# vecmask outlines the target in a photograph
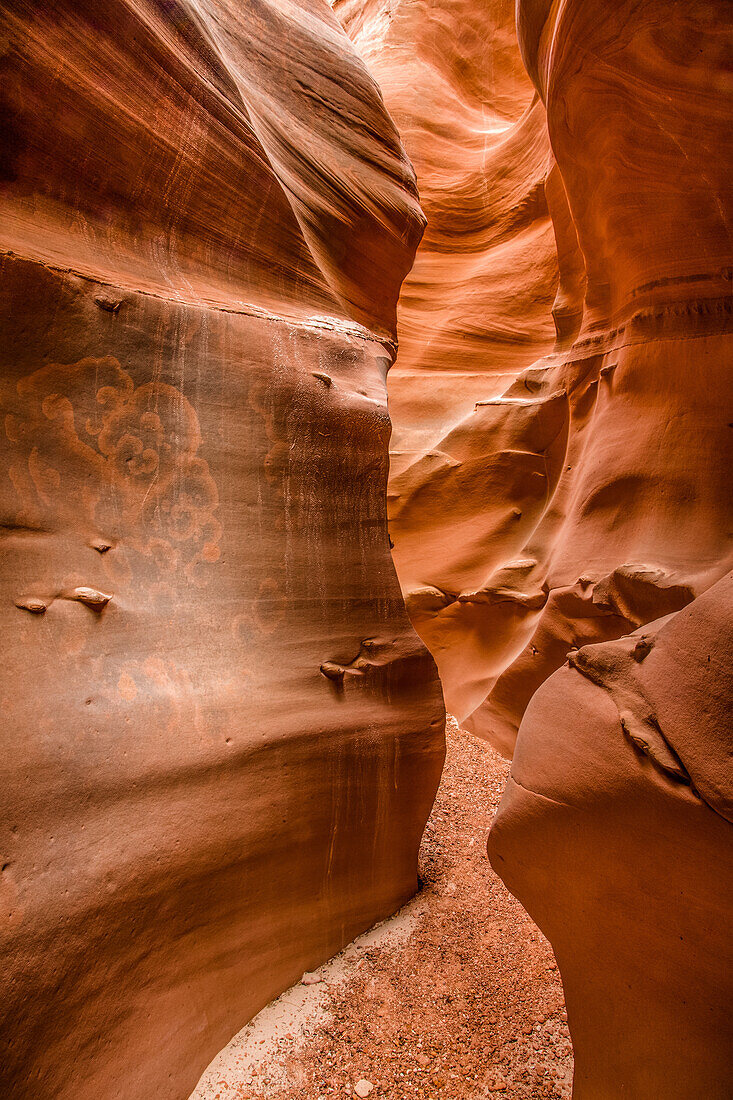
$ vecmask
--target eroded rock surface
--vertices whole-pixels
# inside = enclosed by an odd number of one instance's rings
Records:
[[[521,551],[530,566],[519,588],[525,598],[544,592],[527,623],[528,641],[469,721],[509,749],[524,709],[509,785],[488,843],[493,864],[549,936],[561,967],[575,1054],[574,1096],[584,1098],[729,1096],[733,1085],[731,1069],[731,791],[733,784],[731,725],[731,430],[731,100],[724,61],[733,28],[718,4],[563,4],[519,4],[522,54],[547,106],[548,128],[578,244],[572,269],[585,271],[580,289],[561,298],[564,312],[577,317],[575,329],[558,327],[559,349],[537,366],[537,411],[557,400],[567,408],[550,448],[532,447],[546,456],[551,490],[530,542]],[[545,679],[567,657],[568,667]],[[543,422],[534,412],[534,438]]]
[[[489,836],[492,864],[551,940],[562,973],[575,1056],[574,1096],[578,1098],[646,1097],[727,1098],[733,1087],[730,1054],[733,1037],[730,1012],[733,928],[731,908],[733,789],[730,713],[733,684],[730,654],[733,643],[733,575],[729,574],[686,608],[620,640],[582,647],[533,697],[521,726],[507,789]]]
[[[551,310],[558,283],[557,252],[545,185],[552,163],[544,108],[525,70],[518,47],[513,3],[508,1],[438,0],[427,5],[415,0],[336,0],[334,7],[378,81],[416,169],[428,225],[399,302],[400,354],[388,384],[393,429],[388,506],[394,558],[413,624],[436,657],[449,709],[462,720],[483,703],[490,686],[516,653],[520,628],[537,614],[515,600],[478,597],[495,570],[518,558],[547,498],[546,462],[526,435],[533,422],[535,379],[520,385],[520,400],[511,421],[501,396],[510,384],[555,344]],[[543,445],[549,445],[557,428],[557,415],[540,430]],[[495,584],[507,592],[518,582],[507,576]]]
[[[731,39],[730,17],[717,3],[520,3],[518,44],[512,3],[339,0],[334,7],[376,74],[416,165],[429,226],[401,298],[401,356],[389,384],[394,427],[389,519],[396,563],[413,622],[437,659],[449,710],[509,756],[527,702],[573,646],[614,638],[689,602],[730,568],[731,376],[730,372],[731,212],[731,97],[724,59]],[[523,74],[519,50],[536,89]]]
[[[572,270],[585,272],[573,289],[560,284],[562,315],[577,318],[573,327],[558,326],[560,347],[506,393],[511,402],[525,397],[523,382],[536,382],[536,410],[528,414],[529,449],[544,461],[548,489],[529,539],[520,549],[519,558],[533,563],[519,586],[523,592],[545,591],[546,605],[526,617],[517,641],[522,647],[467,723],[509,748],[530,696],[572,647],[619,636],[685,605],[728,571],[732,559],[730,471],[733,454],[731,365],[731,123],[733,108],[723,60],[733,27],[715,3],[585,5],[571,1],[557,8],[529,3],[519,8],[520,45],[547,106],[548,128],[559,171],[553,187],[564,190],[574,231]],[[541,410],[553,399],[565,405],[549,447],[543,438]]]
[[[395,301],[422,228],[413,174],[374,84],[325,3],[118,0],[87,6],[63,2],[0,4],[2,117],[0,536],[2,600],[2,940],[0,1092],[17,1100],[179,1098],[188,1094],[211,1057],[269,999],[409,897],[416,887],[416,851],[438,780],[443,750],[442,703],[434,665],[410,629],[389,554],[385,509],[388,436],[385,377],[394,352]]]
[[[401,300],[406,355],[390,383],[395,432],[390,508],[396,561],[413,622],[437,659],[448,705],[461,722],[511,756],[525,709],[510,785],[489,845],[494,866],[552,940],[563,974],[576,1056],[575,1095],[580,1098],[729,1096],[731,1089],[727,1009],[731,996],[730,816],[731,762],[730,601],[732,448],[731,327],[733,108],[728,60],[733,36],[730,7],[710,1],[519,0],[518,46],[540,103],[523,82],[509,32],[513,4],[343,0],[334,6],[379,77],[417,167],[430,224]],[[487,134],[480,112],[503,115],[502,134]],[[556,329],[554,347],[545,326],[552,313]]]

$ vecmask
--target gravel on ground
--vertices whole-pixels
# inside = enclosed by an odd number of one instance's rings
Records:
[[[473,1100],[490,1097],[518,1100],[563,1100],[571,1095],[572,1055],[560,978],[549,943],[494,873],[486,856],[485,841],[508,775],[509,764],[486,744],[448,721],[446,767],[420,851],[420,893],[400,913],[363,937],[264,1010],[212,1063],[190,1100],[329,1100],[367,1096],[372,1100]]]

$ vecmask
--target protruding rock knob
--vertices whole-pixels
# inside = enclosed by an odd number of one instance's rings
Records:
[[[82,586],[74,589],[69,598],[81,602],[96,611],[100,611],[106,607],[112,597],[111,594],[106,594],[98,590],[88,587]]]
[[[94,299],[97,306],[107,312],[114,313],[118,312],[122,303],[122,299],[108,294],[100,293]]]
[[[326,662],[320,666],[320,672],[327,678],[336,682],[342,682],[346,671],[342,666],[338,665],[333,662]]]
[[[642,636],[636,643],[632,653],[634,660],[640,663],[646,658],[653,648],[653,641],[645,636]]]
[[[34,614],[42,614],[46,612],[47,608],[47,603],[42,599],[34,597],[20,597],[15,602],[15,606],[21,609],[26,610]]]

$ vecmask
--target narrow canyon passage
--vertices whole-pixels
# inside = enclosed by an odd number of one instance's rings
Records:
[[[733,3],[718,0],[0,0],[0,1100],[483,1100],[729,1100],[733,1094],[733,494]]]
[[[206,1072],[189,1100],[328,1100],[361,1095],[353,1090],[361,1082],[369,1083],[371,1100],[476,1100],[488,1096],[517,1100],[557,1100],[571,1096],[572,1054],[560,979],[550,945],[493,871],[485,854],[485,838],[505,786],[509,765],[487,743],[462,730],[448,718],[446,766],[419,853],[421,892],[396,915],[359,939],[342,953],[271,1004],[222,1051]]]

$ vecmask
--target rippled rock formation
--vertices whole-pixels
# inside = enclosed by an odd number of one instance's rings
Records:
[[[733,924],[730,889],[733,682],[731,678],[731,372],[731,100],[724,70],[733,27],[717,3],[605,5],[522,3],[519,8],[520,40],[527,65],[546,102],[550,137],[562,178],[564,235],[576,291],[560,286],[563,311],[579,319],[559,337],[573,342],[531,371],[537,402],[558,401],[563,405],[562,445],[550,498],[526,552],[536,586],[545,593],[527,645],[498,681],[472,722],[509,745],[526,703],[508,789],[488,843],[492,862],[552,941],[562,971],[576,1059],[575,1097],[729,1097],[732,1087],[730,1014]],[[568,655],[568,666],[539,686]]]
[[[723,57],[730,34],[717,4],[621,4],[598,12],[578,3],[567,3],[545,23],[542,4],[520,7],[520,41],[527,64],[547,104],[548,128],[560,173],[553,186],[562,215],[559,253],[574,277],[560,281],[560,350],[536,365],[506,396],[526,401],[526,386],[533,390],[525,415],[530,447],[546,463],[547,495],[533,531],[517,557],[530,563],[522,591],[544,591],[546,600],[517,637],[524,645],[472,718],[472,726],[510,747],[526,702],[570,648],[618,636],[685,605],[725,573],[733,560],[730,531],[731,401],[730,371],[731,277],[730,100],[724,97]],[[551,447],[543,439],[542,426],[548,401],[564,406]]]
[[[515,600],[485,598],[486,583],[508,592],[517,581],[493,573],[518,556],[546,500],[545,461],[524,437],[525,407],[509,421],[506,402],[496,404],[509,385],[555,344],[551,309],[559,278],[556,245],[545,189],[552,161],[543,106],[521,62],[512,2],[454,0],[427,5],[413,0],[336,0],[335,9],[376,77],[415,166],[428,224],[412,271],[405,280],[399,306],[400,355],[388,382],[392,425],[389,513],[395,562],[413,623],[437,660],[449,711],[463,721],[483,703],[491,686],[517,651],[519,631],[537,615]]]
[[[394,424],[389,502],[395,561],[413,623],[436,657],[450,710],[510,756],[521,724],[510,785],[489,842],[492,862],[551,939],[562,970],[576,1055],[576,1097],[728,1097],[729,905],[731,640],[731,183],[730,14],[714,0],[519,0],[517,36],[512,0],[314,0],[109,0],[93,5],[0,0],[0,333],[0,541],[4,658],[2,671],[1,1088],[16,1100],[181,1097],[230,1035],[271,997],[412,894],[418,841],[441,770],[443,714],[435,667],[411,631],[389,554],[385,509],[389,433],[385,381],[394,356],[397,296],[403,350],[389,383]],[[409,272],[424,225],[413,172],[388,109],[417,168],[429,227]]]
[[[0,4],[2,120],[0,535],[2,600],[2,939],[0,1092],[15,1099],[187,1096],[211,1056],[269,999],[408,897],[416,886],[416,851],[442,766],[442,705],[434,665],[411,631],[389,554],[385,509],[388,436],[385,377],[394,354],[395,301],[423,227],[412,173],[374,83],[325,3],[109,0],[94,5],[19,2]]]
[[[571,647],[617,637],[690,601],[729,569],[730,384],[727,334],[730,328],[730,106],[725,94],[724,58],[730,27],[715,3],[601,6],[575,3],[519,5],[519,47],[542,103],[522,80],[512,4],[437,3],[428,10],[415,1],[337,0],[335,7],[376,74],[417,170],[429,225],[401,299],[401,355],[389,385],[394,422],[390,517],[395,559],[413,622],[438,661],[449,711],[510,756],[521,716],[534,691],[558,667]]]
[[[513,4],[498,3],[337,0],[336,8],[378,76],[418,171],[429,227],[400,302],[406,354],[389,381],[395,432],[390,509],[395,558],[414,624],[437,658],[448,706],[470,728],[511,756],[524,711],[510,787],[489,843],[492,862],[554,943],[563,975],[575,1048],[577,1097],[722,1097],[731,1094],[729,1018],[732,925],[729,891],[731,757],[730,604],[732,435],[731,330],[733,112],[727,63],[733,38],[730,11],[715,2],[519,0],[518,47],[541,103],[523,85],[509,38]],[[553,314],[554,347],[545,326]]]

